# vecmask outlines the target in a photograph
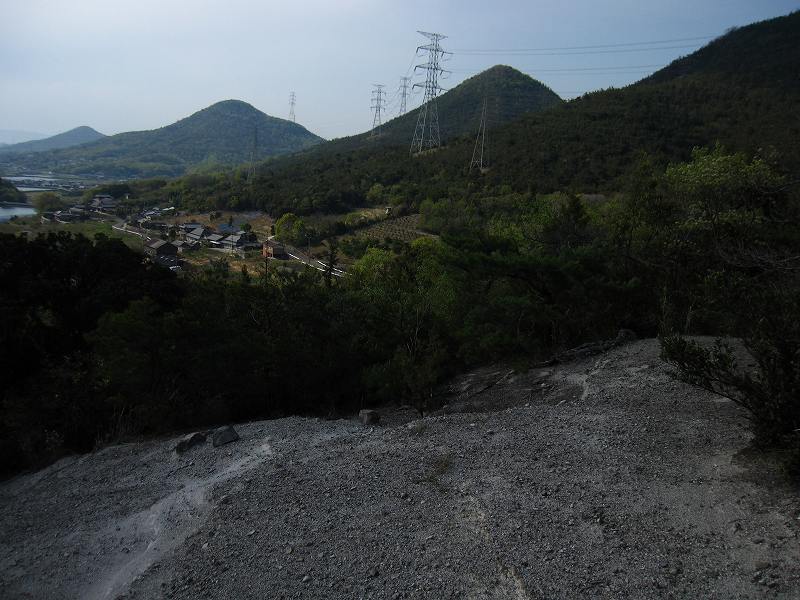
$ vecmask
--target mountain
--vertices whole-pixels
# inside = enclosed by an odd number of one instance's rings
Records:
[[[509,66],[497,65],[461,82],[451,90],[444,92],[437,99],[440,133],[443,143],[460,136],[477,134],[484,98],[487,103],[488,128],[493,128],[513,121],[528,113],[538,112],[562,103],[562,99],[545,85]],[[392,119],[383,124],[379,135],[373,136],[371,131],[335,140],[313,150],[320,153],[340,152],[362,148],[371,148],[377,145],[394,144],[410,146],[420,111],[419,106],[403,115]]]
[[[414,211],[424,201],[462,195],[495,193],[499,190],[544,193],[560,190],[583,192],[614,192],[621,189],[644,157],[657,166],[689,160],[693,147],[723,144],[728,150],[767,157],[782,173],[800,173],[800,149],[796,142],[800,134],[800,89],[796,75],[800,70],[800,51],[794,42],[800,34],[800,12],[733,30],[692,54],[628,87],[595,92],[568,102],[555,102],[552,106],[498,126],[489,134],[485,154],[490,168],[482,176],[468,172],[483,94],[480,75],[440,97],[439,117],[443,132],[458,131],[457,102],[447,105],[465,89],[471,98],[460,105],[474,107],[471,129],[467,118],[461,118],[462,137],[448,137],[441,151],[417,158],[409,155],[413,114],[387,123],[381,136],[373,139],[364,134],[330,142],[308,151],[261,164],[254,182],[229,175],[220,175],[199,186],[197,181],[178,180],[169,184],[169,191],[180,197],[187,207],[208,210],[229,205],[240,209],[257,208],[276,214],[346,211],[359,206],[403,203]],[[505,67],[495,67],[488,75],[510,73]]]
[[[0,152],[23,153],[29,153],[73,147],[94,141],[100,139],[107,137],[88,126],[81,126],[66,132],[47,138],[9,145],[0,149]]]
[[[718,142],[731,150],[754,154],[776,155],[784,172],[800,172],[800,150],[796,144],[800,131],[800,78],[800,49],[796,43],[800,33],[800,11],[788,15],[733,30],[690,55],[680,59],[631,86],[589,94],[545,113],[526,116],[511,128],[502,129],[493,136],[494,170],[488,180],[541,190],[563,189],[570,186],[582,189],[613,189],[644,152],[659,164],[687,160],[693,147],[714,145]]]
[[[236,100],[227,100],[212,105],[168,126],[155,130],[123,133],[111,136],[77,147],[40,153],[22,158],[0,152],[0,167],[10,168],[47,169],[54,172],[82,174],[87,173],[103,174],[108,177],[175,176],[200,168],[240,164],[250,160],[257,136],[256,159],[261,160],[277,155],[294,152],[321,142],[320,138],[298,124],[266,115],[247,103]]]
[[[527,113],[538,112],[562,103],[562,99],[545,85],[509,66],[497,65],[466,80],[437,98],[440,128],[443,141],[466,134],[473,134],[478,130],[484,98],[487,102],[487,117],[491,128],[516,120]],[[391,140],[410,144],[419,115],[420,107],[383,124],[381,135]]]
[[[800,47],[795,43],[800,35],[800,11],[789,15],[736,29],[637,83],[624,88],[599,91],[525,115],[511,123],[496,128],[489,137],[486,152],[491,169],[480,180],[481,187],[507,186],[516,191],[548,192],[563,190],[614,192],[624,185],[624,180],[645,154],[658,165],[688,160],[693,147],[721,144],[730,150],[771,157],[783,172],[800,173],[800,149],[796,142],[800,134]],[[263,166],[263,189],[255,188],[253,201],[282,210],[326,206],[333,197],[338,205],[364,202],[371,185],[400,186],[411,203],[445,194],[455,186],[473,185],[465,175],[474,145],[477,118],[468,136],[450,140],[445,148],[423,159],[409,157],[410,133],[405,139],[389,134],[387,145],[353,144],[349,149],[327,144],[317,151],[288,158]],[[441,98],[440,119],[444,124],[449,118],[444,106],[447,94]],[[304,199],[300,206],[286,206],[288,198]],[[480,95],[473,93],[473,105]]]
[[[47,137],[47,134],[42,133],[19,130],[0,129],[0,143],[7,145],[9,145],[34,140],[41,139]]]

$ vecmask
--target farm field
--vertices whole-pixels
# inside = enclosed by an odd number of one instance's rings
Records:
[[[142,247],[141,238],[130,234],[126,234],[112,228],[112,221],[89,221],[65,224],[56,222],[46,223],[41,223],[38,216],[25,218],[20,218],[0,224],[0,233],[26,234],[30,237],[34,237],[39,234],[45,234],[49,232],[66,231],[75,234],[81,234],[91,239],[98,234],[120,239],[129,247],[140,251]]]
[[[383,241],[387,239],[403,241],[408,243],[418,238],[433,235],[420,230],[421,215],[416,214],[393,218],[389,218],[373,224],[363,229],[357,231],[355,235],[379,241]]]

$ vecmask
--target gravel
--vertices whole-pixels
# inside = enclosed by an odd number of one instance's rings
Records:
[[[173,451],[179,438],[111,447],[89,455],[68,458],[44,470],[0,484],[0,598],[620,598],[800,598],[800,502],[773,459],[750,451],[745,415],[731,403],[677,382],[659,359],[658,342],[644,339],[590,359],[519,373],[505,366],[481,369],[453,381],[448,406],[421,420],[409,409],[381,413],[381,426],[364,426],[355,419],[332,421],[295,418],[235,425],[241,440],[216,448],[208,442],[178,454]]]

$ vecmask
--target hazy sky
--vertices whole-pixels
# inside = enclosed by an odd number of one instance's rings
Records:
[[[220,100],[234,98],[247,101],[266,113],[287,118],[289,91],[297,92],[296,120],[327,139],[362,131],[371,127],[370,96],[373,82],[386,84],[390,100],[414,60],[415,48],[426,41],[415,32],[419,29],[447,34],[444,47],[456,51],[447,66],[454,72],[442,85],[449,87],[493,64],[508,64],[541,80],[565,98],[590,90],[627,84],[706,43],[702,37],[719,35],[730,27],[785,14],[800,8],[800,0],[441,0],[285,0],[0,0],[0,129],[20,129],[56,133],[85,123],[105,133],[161,127]],[[525,55],[508,51],[517,49],[535,49]],[[419,94],[409,101],[409,107],[419,103]],[[497,52],[476,55],[477,49]]]

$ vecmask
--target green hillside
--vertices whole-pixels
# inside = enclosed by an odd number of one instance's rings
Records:
[[[496,127],[516,120],[527,113],[534,113],[562,103],[562,99],[545,85],[509,66],[497,65],[466,80],[437,98],[440,132],[443,142],[465,135],[473,135],[477,132],[484,98],[487,102],[487,116],[490,127]],[[392,119],[382,124],[380,136],[373,136],[368,132],[331,141],[314,149],[314,154],[327,154],[385,145],[410,146],[420,110],[418,106],[404,115]]]
[[[28,201],[25,194],[21,192],[10,182],[0,178],[0,202],[9,202],[20,203]]]
[[[84,144],[105,138],[106,136],[87,126],[81,126],[65,132],[43,139],[26,142],[5,146],[0,148],[0,152],[5,153],[31,153],[68,148]]]
[[[298,124],[266,115],[249,104],[235,100],[227,100],[213,105],[175,123],[157,130],[121,133],[79,147],[21,157],[0,155],[0,167],[10,168],[47,169],[55,172],[82,174],[86,173],[101,174],[107,177],[174,176],[198,169],[240,164],[249,161],[255,145],[257,159],[261,160],[277,155],[297,151],[320,142],[320,138]]]
[[[440,118],[444,132],[459,105],[466,116],[472,106],[472,119],[462,119],[464,136],[451,138],[441,151],[422,157],[408,156],[413,115],[388,123],[379,143],[363,135],[327,143],[312,151],[263,163],[254,183],[230,173],[175,181],[152,194],[168,194],[192,208],[259,208],[278,214],[285,212],[339,211],[366,204],[400,203],[415,211],[423,200],[495,190],[548,193],[553,191],[608,192],[619,190],[645,154],[656,165],[689,160],[693,147],[723,144],[728,150],[767,155],[784,172],[800,172],[800,151],[796,143],[800,129],[800,95],[795,74],[800,71],[800,53],[786,50],[800,34],[800,12],[735,30],[632,86],[601,91],[536,112],[529,112],[511,124],[494,129],[487,148],[490,170],[481,176],[468,173],[484,80],[491,76],[494,86],[513,91],[520,78],[515,70],[497,66],[440,97]],[[505,95],[505,107],[525,105],[510,93]],[[740,58],[757,46],[758,59]]]

